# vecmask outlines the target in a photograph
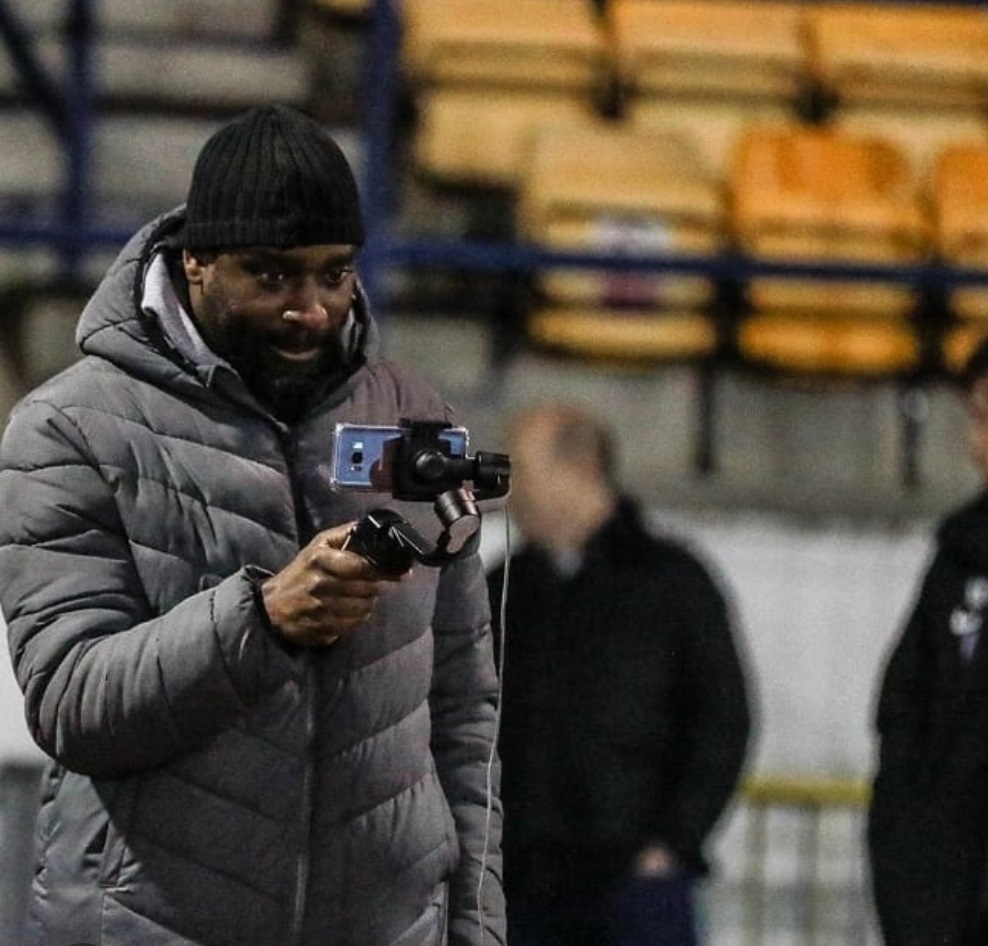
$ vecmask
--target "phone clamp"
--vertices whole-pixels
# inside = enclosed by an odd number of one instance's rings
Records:
[[[450,423],[401,419],[402,437],[398,442],[393,463],[393,496],[397,499],[415,501],[429,501],[448,491],[459,489],[467,482],[471,482],[474,498],[481,500],[505,496],[509,490],[510,460],[504,453],[479,452],[473,456],[453,456],[449,443],[440,436],[441,431],[450,427]]]

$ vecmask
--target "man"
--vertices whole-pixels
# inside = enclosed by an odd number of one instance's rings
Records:
[[[499,630],[504,649],[504,699],[500,749],[504,768],[505,874],[511,946],[669,946],[696,942],[692,887],[705,868],[703,844],[737,785],[750,730],[746,687],[723,596],[702,565],[680,545],[650,533],[635,504],[615,483],[615,452],[608,429],[586,411],[568,405],[546,404],[523,410],[508,427],[513,473],[509,510],[527,540],[520,552],[492,574],[490,584],[495,615],[507,577],[506,627]]]
[[[285,107],[254,109],[216,132],[198,155],[186,206],[151,223],[126,246],[82,314],[76,335],[84,357],[25,399],[12,415],[2,445],[0,595],[30,730],[52,760],[44,785],[27,943],[39,946],[365,946],[503,943],[496,758],[493,751],[497,687],[484,576],[474,547],[441,568],[422,567],[391,581],[346,546],[352,525],[381,495],[332,491],[328,478],[336,422],[394,425],[402,419],[445,421],[451,412],[424,380],[377,355],[377,334],[354,268],[363,233],[356,183],[341,150],[313,121]],[[434,519],[429,503],[394,503],[396,510],[426,532]]]
[[[988,492],[983,489],[970,501],[946,517],[938,528],[935,554],[922,582],[914,607],[883,671],[877,711],[879,755],[869,815],[868,838],[875,903],[886,946],[981,946],[988,941],[988,655],[984,625],[988,615]],[[972,355],[959,381],[969,414],[972,458],[984,482],[988,482],[988,343],[983,343]]]

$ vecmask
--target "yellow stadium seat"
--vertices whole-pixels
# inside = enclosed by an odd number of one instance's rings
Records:
[[[502,0],[405,0],[402,6],[403,25],[402,56],[406,73],[413,83],[453,85],[485,83],[505,87],[587,89],[598,80],[606,50],[604,32],[590,5],[582,0],[527,0],[512,5],[509,14]]]
[[[657,214],[665,219],[699,223],[702,230],[709,231],[711,220],[719,227],[724,211],[715,176],[698,157],[687,140],[681,136],[656,129],[637,129],[603,119],[578,125],[544,128],[533,142],[519,198],[519,217],[525,231],[542,236],[554,221],[608,214],[635,217]]]
[[[801,4],[767,0],[754,3],[738,0],[611,0],[607,9],[619,82],[633,95],[724,94],[743,98],[768,97],[787,100],[799,91],[805,60],[801,37],[803,10]]]
[[[455,184],[476,185],[512,189],[516,187],[533,139],[542,127],[559,124],[584,124],[594,116],[588,97],[563,91],[513,90],[509,92],[490,87],[430,89],[421,99],[413,146],[416,170],[435,180]]]
[[[664,314],[622,311],[615,309],[548,306],[535,310],[528,318],[526,332],[529,342],[541,349],[590,360],[627,364],[691,361],[711,356],[715,353],[718,341],[715,327],[709,318],[698,312],[678,311]]]
[[[752,254],[770,259],[900,264],[917,263],[925,257],[928,239],[926,221],[907,158],[896,148],[882,138],[851,135],[828,129],[771,126],[749,128],[741,140],[730,176],[731,228],[739,247]],[[892,315],[903,314],[913,304],[911,290],[892,284],[764,278],[752,283],[752,300],[756,309],[791,307],[811,310],[822,305],[830,309]]]
[[[833,126],[839,130],[859,135],[879,136],[895,144],[908,157],[915,178],[923,185],[929,178],[936,156],[948,144],[962,143],[988,145],[988,120],[982,110],[973,108],[925,107],[901,104],[871,105],[852,105],[839,106],[833,113]]]
[[[850,135],[829,129],[772,127],[751,127],[743,137],[730,176],[731,231],[738,247],[756,259],[863,264],[918,264],[928,253],[927,225],[906,157],[882,138]],[[739,347],[746,360],[803,373],[874,375],[896,373],[918,364],[918,354],[908,320],[918,302],[911,287],[893,281],[755,276],[747,287],[752,314],[739,331]]]
[[[643,254],[667,252],[706,254],[721,250],[725,209],[719,184],[682,137],[654,130],[635,130],[601,121],[580,126],[561,126],[544,129],[534,142],[519,192],[517,212],[519,234],[531,241],[559,249]],[[568,270],[543,273],[542,290],[554,301],[572,303],[602,302],[616,298],[629,303],[653,304],[662,300],[671,305],[704,305],[710,300],[710,281],[704,277],[665,274],[657,276],[638,272],[607,273]]]
[[[583,125],[546,128],[536,137],[520,184],[516,214],[519,234],[528,241],[559,251],[613,252],[620,255],[709,254],[721,250],[725,209],[719,184],[683,138],[671,134],[600,121]],[[592,356],[617,358],[619,350],[627,360],[691,357],[714,350],[717,338],[705,313],[713,298],[712,280],[705,276],[609,269],[549,268],[538,275],[540,306],[530,320],[530,336],[540,344]]]
[[[402,7],[402,61],[418,109],[412,149],[416,169],[437,182],[511,188],[516,184],[518,168],[533,132],[547,122],[586,120],[594,111],[595,95],[605,69],[607,50],[603,25],[584,0],[527,0],[514,6],[508,16],[501,0],[406,0]]]
[[[932,177],[932,191],[934,234],[936,248],[945,261],[966,266],[978,266],[988,264],[988,142],[981,144],[956,144],[945,146],[936,157]]]
[[[919,105],[984,107],[988,100],[988,26],[982,10],[974,5],[942,6],[930,4],[810,4],[807,8],[808,54],[814,76],[844,104],[893,103]]]
[[[657,130],[682,136],[689,140],[706,166],[721,179],[725,178],[742,132],[752,124],[791,124],[796,120],[791,106],[784,102],[766,100],[753,102],[731,97],[689,96],[641,96],[628,101],[624,119],[630,126],[644,130]]]
[[[919,339],[908,322],[873,317],[866,318],[769,313],[754,315],[742,321],[737,333],[739,354],[748,362],[794,374],[862,378],[901,375],[918,368],[920,361]]]
[[[945,146],[936,157],[932,173],[931,196],[935,250],[944,262],[962,267],[988,268],[988,142],[981,144],[959,143]],[[961,286],[953,290],[951,301],[954,314],[962,319],[988,321],[988,286]]]
[[[988,321],[968,321],[948,327],[944,332],[941,345],[941,359],[943,367],[949,375],[957,375],[963,370],[976,347],[988,338]]]

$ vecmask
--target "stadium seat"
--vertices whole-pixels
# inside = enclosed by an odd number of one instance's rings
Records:
[[[928,228],[906,157],[882,138],[849,135],[831,129],[752,127],[744,134],[730,176],[730,229],[738,247],[753,258],[775,261],[892,264],[915,264],[924,260],[928,249]],[[860,375],[896,374],[918,363],[918,347],[908,342],[909,318],[917,303],[911,287],[886,281],[758,275],[747,285],[751,314],[737,335],[741,355],[749,362],[801,373]]]
[[[879,136],[892,142],[908,157],[914,176],[922,186],[928,182],[936,156],[947,144],[962,143],[988,145],[988,119],[982,109],[970,107],[922,106],[893,103],[883,105],[847,104],[837,107],[832,114],[833,126],[839,130],[859,135]]]
[[[959,267],[988,270],[988,143],[976,144],[958,142],[944,147],[934,161],[930,192],[935,251],[943,262]],[[950,310],[956,321],[946,327],[943,335],[941,354],[943,365],[949,373],[959,370],[976,344],[988,334],[988,284],[960,285],[953,289],[949,298]]]
[[[507,91],[493,87],[428,89],[420,98],[413,148],[415,168],[429,179],[450,184],[515,190],[533,138],[541,127],[560,124],[584,124],[593,117],[594,111],[588,95],[557,91],[514,89]]]
[[[721,250],[725,208],[721,188],[685,140],[672,134],[600,121],[581,126],[547,128],[537,137],[520,184],[517,214],[519,236],[531,242],[556,250],[613,252],[620,255],[707,254]],[[707,314],[714,295],[710,278],[693,274],[549,267],[538,275],[539,304],[529,320],[529,338],[539,344],[590,357],[606,357],[631,361],[689,358],[714,352],[717,336]]]
[[[438,182],[514,188],[519,166],[532,133],[545,122],[584,120],[593,114],[596,94],[605,71],[607,51],[603,26],[584,0],[526,0],[507,15],[500,0],[407,0],[403,5],[402,63],[417,106],[418,120],[414,131],[413,156],[417,169]]]
[[[705,0],[701,4],[688,0],[611,0],[607,9],[619,82],[629,95],[646,97],[676,94],[717,94],[740,98],[792,99],[800,89],[806,61],[801,41],[802,5],[774,0],[752,3],[741,0]]]
[[[969,321],[948,326],[943,333],[940,354],[943,369],[948,376],[955,376],[962,371],[971,355],[979,344],[988,338],[988,321]]]
[[[604,32],[589,4],[581,0],[526,0],[513,6],[508,16],[502,0],[406,0],[402,5],[403,28],[402,55],[406,75],[417,84],[458,85],[488,83],[501,87],[586,89],[597,79],[605,51]]]
[[[808,5],[807,10],[808,55],[814,76],[844,104],[889,103],[959,107],[984,107],[988,99],[988,23],[978,6],[892,3],[864,4],[832,4]]]
[[[933,170],[931,191],[934,243],[936,251],[944,262],[963,267],[988,267],[988,142],[981,144],[958,143],[945,146],[936,157]],[[955,314],[964,319],[988,320],[988,287],[957,288],[952,301]]]
[[[908,323],[876,317],[865,318],[812,315],[795,316],[777,313],[754,315],[742,321],[738,329],[738,348],[744,358],[754,364],[776,368],[788,373],[833,377],[876,377],[904,374],[918,367],[920,354],[918,337]]]
[[[640,96],[628,101],[625,111],[625,120],[630,126],[643,130],[657,130],[682,136],[690,142],[706,165],[719,179],[725,180],[743,129],[753,124],[791,124],[796,120],[791,106],[784,102],[764,100],[752,102],[726,96],[698,96]]]
[[[717,345],[717,332],[711,320],[700,313],[682,311],[650,316],[637,312],[571,307],[542,307],[533,312],[528,319],[526,330],[529,343],[540,349],[580,358],[623,365],[695,360],[714,355]]]

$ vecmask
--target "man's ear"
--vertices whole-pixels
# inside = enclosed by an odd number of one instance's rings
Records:
[[[201,286],[204,278],[204,274],[206,267],[212,262],[207,258],[200,257],[195,255],[187,249],[183,249],[182,254],[183,267],[187,281],[191,285]]]

